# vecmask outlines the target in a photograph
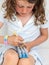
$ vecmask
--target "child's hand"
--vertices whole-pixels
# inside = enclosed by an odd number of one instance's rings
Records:
[[[17,46],[22,43],[23,39],[21,36],[17,36],[13,35],[8,37],[8,42],[12,44],[11,45]]]
[[[30,49],[30,44],[28,43],[23,44],[25,45],[25,46],[28,51],[29,52],[31,48]]]

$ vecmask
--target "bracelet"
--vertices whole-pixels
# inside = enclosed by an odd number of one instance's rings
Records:
[[[8,45],[8,35],[5,35],[4,38],[4,44],[7,45]]]

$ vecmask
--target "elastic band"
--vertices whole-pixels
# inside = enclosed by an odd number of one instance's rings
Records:
[[[4,44],[7,45],[8,45],[8,35],[4,36]]]

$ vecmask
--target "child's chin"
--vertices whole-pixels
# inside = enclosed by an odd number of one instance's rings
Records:
[[[25,17],[27,15],[25,14],[20,14],[21,17]]]

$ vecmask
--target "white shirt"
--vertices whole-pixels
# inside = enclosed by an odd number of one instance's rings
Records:
[[[5,23],[6,23],[7,30],[6,28],[6,30],[8,35],[13,35],[13,32],[16,32],[16,34],[21,36],[22,38],[23,36],[24,42],[29,42],[34,40],[40,36],[40,28],[48,28],[49,23],[48,22],[43,25],[37,25],[39,26],[34,25],[34,15],[29,19],[27,23],[23,26],[21,20],[17,18],[19,17],[16,17],[16,21],[12,22],[11,20],[9,21],[6,19],[4,19],[4,15],[2,15],[6,12],[1,11],[0,14],[0,22]],[[41,61],[41,60],[40,56],[34,51],[33,52],[33,47],[29,53],[31,55],[35,58],[36,62],[36,64],[34,65],[41,65],[39,61]],[[6,47],[3,47],[4,52],[6,49]],[[8,46],[7,48],[9,48]],[[40,60],[38,60],[39,58]],[[48,14],[47,13],[47,15],[48,15]],[[46,17],[47,17],[47,16],[46,15]],[[38,59],[37,60],[37,58],[38,58]]]
[[[9,35],[13,35],[13,32],[16,32],[16,34],[21,36],[24,40],[25,42],[29,42],[34,40],[40,36],[40,28],[47,28],[48,26],[48,22],[42,25],[37,25],[39,26],[34,25],[34,15],[32,15],[32,16],[24,26],[22,24],[21,20],[16,16],[15,15],[16,21],[12,22],[11,20],[9,21],[6,19],[4,19],[4,15],[2,14],[5,12],[1,11],[0,14],[0,22],[6,22],[7,24],[7,34]]]

